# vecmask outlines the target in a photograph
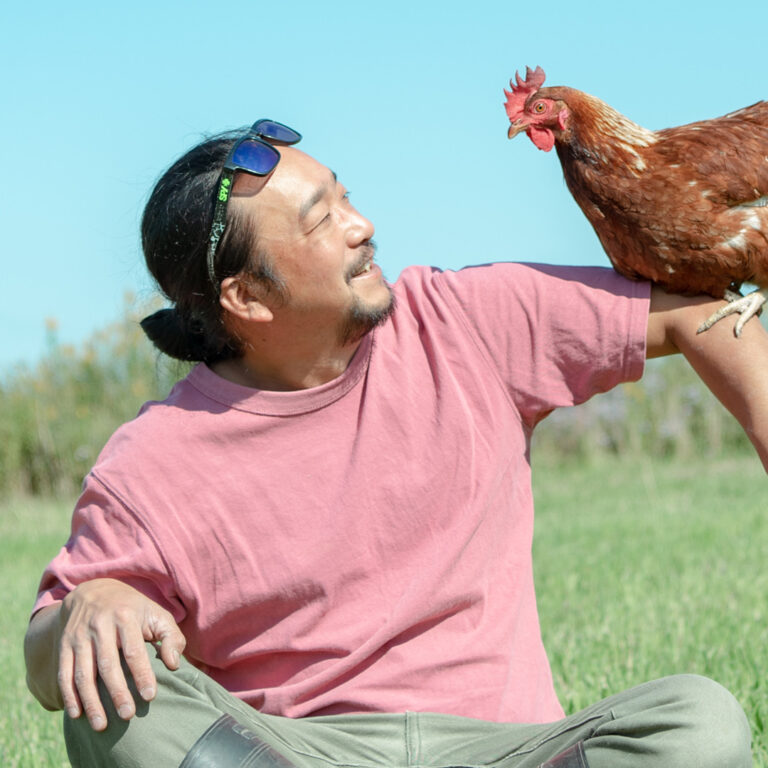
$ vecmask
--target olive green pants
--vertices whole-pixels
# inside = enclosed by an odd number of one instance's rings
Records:
[[[167,670],[158,658],[152,662],[158,679],[158,694],[153,702],[137,704],[137,716],[128,722],[120,720],[102,688],[110,726],[103,732],[93,732],[84,717],[72,721],[65,716],[65,734],[71,765],[84,767],[177,768],[204,732],[223,715],[230,715],[298,768],[444,768],[450,766],[534,768],[583,739],[589,768],[751,768],[749,727],[742,709],[730,693],[712,680],[692,675],[674,676],[654,681],[613,696],[555,723],[544,724],[495,723],[448,715],[421,713],[344,715],[292,719],[262,714],[237,699],[185,661],[175,673]]]

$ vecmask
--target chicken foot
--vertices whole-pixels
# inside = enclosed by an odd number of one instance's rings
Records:
[[[740,315],[734,327],[734,336],[739,337],[747,321],[754,316],[759,316],[762,310],[762,306],[768,301],[768,288],[760,288],[744,296],[726,289],[724,297],[729,303],[714,313],[697,329],[697,333],[701,333],[709,329],[718,321],[731,314],[736,313]]]

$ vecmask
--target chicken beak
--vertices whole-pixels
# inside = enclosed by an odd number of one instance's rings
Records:
[[[516,120],[512,121],[508,130],[508,139],[512,139],[520,133],[526,130],[528,126],[523,120]]]

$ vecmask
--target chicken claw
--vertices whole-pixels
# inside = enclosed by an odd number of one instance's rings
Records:
[[[739,337],[747,321],[754,316],[759,316],[762,311],[762,307],[768,300],[768,289],[762,288],[743,296],[726,290],[725,297],[729,303],[714,313],[697,329],[697,333],[701,333],[709,329],[718,321],[731,314],[736,313],[740,315],[734,327],[734,336]]]

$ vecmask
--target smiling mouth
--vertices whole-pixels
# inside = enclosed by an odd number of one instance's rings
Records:
[[[362,248],[360,254],[360,259],[353,267],[351,271],[347,273],[347,281],[357,277],[361,277],[371,272],[373,267],[377,249],[374,241],[370,239]]]
[[[355,267],[354,271],[350,273],[350,279],[364,275],[370,272],[372,268],[375,253],[372,248],[371,251],[366,254],[361,264]]]
[[[365,274],[371,271],[372,265],[372,260],[368,260],[363,267],[354,273],[351,277],[357,277],[361,275]]]

